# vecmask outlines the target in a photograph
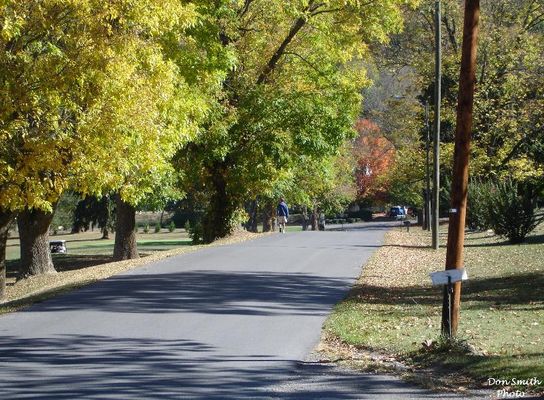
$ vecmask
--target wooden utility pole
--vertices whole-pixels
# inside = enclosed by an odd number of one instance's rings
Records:
[[[446,263],[446,269],[460,269],[464,268],[463,250],[467,200],[469,154],[472,129],[473,99],[476,80],[476,59],[478,28],[480,9],[479,0],[466,0],[465,5],[461,68],[460,72],[457,117],[451,198]],[[445,288],[442,324],[442,330],[444,334],[455,336],[458,328],[460,303],[461,285],[460,281],[453,284],[453,291],[451,299]]]
[[[440,188],[440,164],[439,160],[440,146],[440,129],[441,85],[441,60],[442,56],[441,47],[441,0],[435,0],[435,75],[434,128],[434,135],[433,139],[434,143],[433,166],[433,182],[432,205],[432,249],[439,249],[439,210]]]
[[[425,177],[426,183],[424,200],[425,202],[425,214],[424,219],[425,223],[423,229],[430,231],[431,229],[431,189],[430,162],[430,136],[429,113],[429,105],[427,100],[425,100],[425,116],[426,150],[426,158]]]

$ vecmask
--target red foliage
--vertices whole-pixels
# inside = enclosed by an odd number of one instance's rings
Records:
[[[359,119],[356,124],[355,128],[359,134],[353,146],[358,167],[356,173],[356,179],[358,190],[358,198],[370,200],[374,203],[383,203],[387,201],[388,186],[386,180],[383,178],[394,162],[395,149],[392,143],[380,133],[380,129],[378,125],[367,119]]]

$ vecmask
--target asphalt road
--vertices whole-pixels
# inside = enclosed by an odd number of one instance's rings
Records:
[[[293,399],[442,399],[454,396],[437,395],[415,388],[390,376],[360,374],[311,361],[307,358],[319,339],[321,327],[332,306],[343,297],[361,270],[361,266],[381,243],[387,225],[371,224],[355,231],[289,233],[272,235],[240,244],[216,247],[156,262],[60,297],[37,304],[25,311],[0,317],[0,391],[3,399]]]

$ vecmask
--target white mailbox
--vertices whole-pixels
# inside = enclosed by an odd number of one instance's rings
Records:
[[[446,285],[449,283],[455,283],[455,282],[468,280],[468,275],[465,269],[453,269],[441,271],[430,273],[430,276],[432,281],[432,285]]]

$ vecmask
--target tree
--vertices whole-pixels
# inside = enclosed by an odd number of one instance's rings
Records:
[[[385,204],[388,200],[389,182],[384,178],[387,173],[393,166],[393,162],[395,159],[395,148],[393,144],[381,134],[379,126],[372,122],[366,119],[359,119],[356,124],[356,129],[359,135],[355,141],[354,146],[354,155],[357,161],[356,179],[357,183],[357,195],[360,200],[367,201],[373,204]]]
[[[4,298],[6,283],[6,279],[5,281],[6,273],[5,257],[6,249],[6,243],[8,236],[9,228],[13,217],[11,212],[7,212],[0,210],[0,299]]]
[[[93,0],[76,0],[69,2],[45,0],[40,2],[5,1],[0,8],[1,33],[0,72],[1,85],[0,168],[0,206],[3,215],[18,212],[30,214],[20,223],[33,222],[38,217],[42,226],[63,190],[70,188],[84,194],[100,194],[112,190],[119,191],[121,201],[134,204],[171,170],[167,164],[174,150],[196,133],[196,121],[205,115],[207,97],[212,95],[220,74],[215,72],[217,61],[205,73],[199,74],[198,68],[179,69],[193,60],[204,58],[197,37],[190,37],[185,33],[198,23],[199,16],[193,3],[182,3],[176,0],[159,1],[123,0],[111,4]],[[51,271],[49,259],[32,262]],[[49,254],[42,249],[33,253],[37,256]],[[22,229],[29,234],[33,234],[33,229]]]
[[[235,217],[245,201],[253,200],[261,192],[268,191],[277,177],[289,172],[300,156],[319,160],[332,156],[344,141],[353,136],[352,126],[361,102],[359,91],[367,82],[362,64],[357,61],[366,56],[368,42],[387,40],[387,34],[400,28],[401,20],[400,1],[384,1],[379,4],[353,1],[250,1],[231,3],[220,24],[222,28],[220,34],[224,46],[234,49],[237,59],[237,67],[229,72],[223,86],[223,96],[202,135],[179,153],[178,167],[186,173],[185,183],[192,191],[206,191],[206,212],[203,221],[204,237],[207,242],[228,234],[237,221]]]
[[[475,95],[473,137],[471,149],[471,175],[476,178],[494,178],[503,179],[511,175],[520,182],[528,182],[542,186],[544,173],[542,150],[543,103],[542,78],[544,34],[543,16],[544,5],[541,1],[527,0],[482,0],[482,11],[485,17],[481,22],[480,44],[478,54],[477,90]],[[433,15],[434,1],[423,1],[416,9],[407,9],[405,31],[392,37],[391,44],[375,49],[375,58],[381,72],[394,71],[392,76],[409,74],[419,98],[432,104],[434,73],[434,32]],[[462,18],[462,2],[454,0],[442,0],[443,10],[442,18],[443,40],[442,46],[443,60],[441,131],[441,173],[443,177],[451,176],[457,100]],[[398,127],[411,124],[408,147],[418,154],[424,147],[424,130],[419,128],[424,126],[424,114],[421,106],[415,118],[409,113],[395,113],[395,106],[408,107],[414,102],[412,96],[400,93],[405,97],[388,105],[377,115],[392,115]],[[394,193],[401,193],[406,187],[405,182],[399,181],[399,187],[391,186]],[[412,181],[420,180],[420,171],[407,168],[405,172],[414,174]],[[387,87],[391,80],[385,80],[383,84]],[[382,121],[376,116],[373,121]]]
[[[79,195],[70,191],[65,191],[59,199],[55,211],[53,219],[51,223],[54,232],[60,230],[72,229],[73,222],[74,218],[74,213],[76,209],[78,203],[80,199]]]
[[[82,230],[87,230],[92,226],[98,226],[102,231],[102,239],[109,239],[109,233],[113,228],[115,224],[114,217],[114,205],[112,199],[108,194],[99,198],[92,196],[88,196],[78,202],[73,214],[72,228],[73,232],[79,232]]]

